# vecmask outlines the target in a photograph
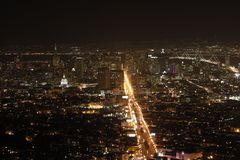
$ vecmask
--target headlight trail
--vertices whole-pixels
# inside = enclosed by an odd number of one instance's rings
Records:
[[[151,135],[148,125],[144,119],[142,112],[142,110],[135,97],[134,94],[133,88],[131,84],[126,71],[124,71],[124,89],[126,96],[127,94],[129,98],[128,102],[131,109],[132,110],[133,110],[138,123],[137,124],[138,131],[137,133],[141,140],[143,144],[141,145],[142,147],[142,152],[146,157],[150,158],[155,154],[157,153],[157,148],[155,143]]]

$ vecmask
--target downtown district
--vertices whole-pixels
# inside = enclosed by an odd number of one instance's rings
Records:
[[[111,49],[105,48],[56,45],[48,48],[40,46],[19,47],[14,46],[2,49],[0,55],[0,103],[0,159],[94,159],[123,159],[157,159],[161,160],[178,159],[182,160],[203,159],[238,159],[240,155],[240,79],[239,75],[240,47],[236,45],[231,45],[200,43],[188,45],[178,46],[169,45],[152,48]]]

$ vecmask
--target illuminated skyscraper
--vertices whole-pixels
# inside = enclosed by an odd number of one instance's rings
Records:
[[[110,89],[110,72],[109,68],[105,67],[101,68],[99,68],[98,71],[98,81],[99,89],[105,90]]]
[[[52,63],[53,67],[59,67],[60,63],[60,57],[61,56],[57,55],[57,46],[55,43],[54,48],[54,54],[52,58]]]
[[[123,70],[111,70],[110,72],[110,76],[111,88],[119,88],[123,87],[124,78],[123,74]]]
[[[226,66],[230,66],[230,55],[229,54],[225,54],[225,62]]]
[[[77,78],[81,79],[82,78],[83,78],[85,70],[84,59],[83,57],[76,57],[76,59],[74,61],[74,66],[76,73]]]

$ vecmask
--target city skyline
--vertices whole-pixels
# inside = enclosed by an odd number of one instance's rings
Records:
[[[13,1],[4,1],[0,6],[0,159],[41,160],[60,160],[64,159],[75,160],[240,160],[240,23],[240,12],[236,3],[225,1],[155,1],[94,1],[90,0],[80,1]]]
[[[104,160],[111,159],[128,160],[137,159],[144,160],[153,159],[157,160],[168,159],[174,160],[215,159],[239,159],[239,135],[240,131],[239,120],[239,104],[240,100],[239,83],[240,74],[239,45],[216,44],[205,42],[192,45],[186,41],[187,45],[161,45],[156,48],[134,48],[121,50],[104,48],[104,49],[91,47],[83,49],[80,45],[57,45],[50,51],[44,51],[42,46],[26,46],[26,50],[16,51],[14,47],[9,51],[6,47],[0,56],[0,71],[1,75],[0,82],[0,98],[1,102],[0,113],[1,117],[0,138],[0,158],[64,159],[97,159]]]

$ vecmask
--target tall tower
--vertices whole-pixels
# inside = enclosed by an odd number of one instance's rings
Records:
[[[14,58],[15,66],[15,67],[19,69],[21,66],[20,62],[20,58],[21,57],[17,56]]]
[[[54,50],[56,54],[57,52],[57,44],[55,42],[54,46]]]
[[[78,78],[81,79],[83,78],[85,70],[84,58],[82,57],[76,57],[74,63],[74,67],[76,71],[77,75]]]
[[[110,72],[109,68],[105,67],[101,68],[99,68],[98,71],[98,81],[99,89],[105,90],[110,89]]]
[[[230,66],[230,55],[226,53],[225,54],[225,62],[226,66]]]
[[[110,73],[110,87],[113,88],[121,88],[124,86],[122,86],[124,81],[124,77],[123,70],[111,70]]]
[[[52,58],[52,63],[53,67],[58,67],[60,64],[60,58],[58,54],[57,56],[57,46],[55,42],[54,47],[54,54]]]

